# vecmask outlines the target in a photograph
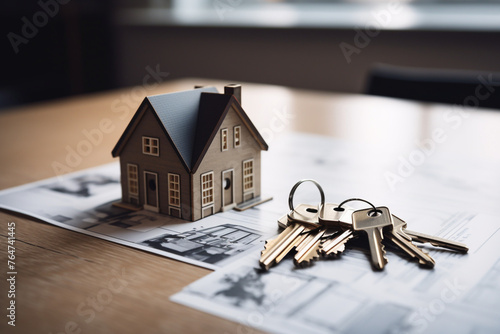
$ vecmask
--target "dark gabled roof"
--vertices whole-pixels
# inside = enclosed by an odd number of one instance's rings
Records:
[[[229,102],[232,96],[223,94],[203,93],[200,99],[200,107],[198,113],[194,147],[192,160],[194,164],[191,166],[193,170],[197,170],[198,161],[201,160],[212,141],[210,139],[215,130],[217,130],[223,119],[223,115],[225,115],[229,106]]]
[[[158,95],[147,97],[158,117],[184,161],[187,167],[191,167],[192,164],[193,150],[195,140],[198,112],[200,104],[200,96],[204,92],[218,93],[215,87],[204,88],[168,94]]]
[[[172,144],[183,164],[188,171],[195,172],[200,164],[215,135],[231,106],[232,105],[262,149],[267,150],[268,146],[246,114],[237,100],[231,95],[219,94],[214,86],[186,91],[146,97],[119,140],[112,152],[113,157],[118,156],[138,123],[144,114],[145,108],[149,105],[161,125],[168,139]]]
[[[196,171],[204,157],[217,132],[216,132],[225,118],[231,106],[232,106],[259,145],[262,150],[267,150],[268,146],[254,125],[243,110],[239,102],[234,96],[224,94],[202,93],[200,101],[200,108],[198,114],[198,119],[196,133],[195,147],[193,151],[193,164],[191,168],[192,172]]]
[[[118,156],[143,114],[140,111],[144,109],[145,105],[149,105],[154,113],[169,140],[178,154],[180,159],[188,171],[190,170],[197,120],[201,93],[206,92],[218,93],[216,87],[205,87],[197,89],[172,93],[150,96],[145,98],[141,105],[122,135],[112,152],[113,157]]]

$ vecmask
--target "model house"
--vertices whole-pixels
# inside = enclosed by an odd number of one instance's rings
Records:
[[[241,85],[227,85],[222,95],[213,87],[204,87],[187,91],[146,97],[141,104],[113,150],[112,155],[120,158],[122,193],[122,204],[129,207],[142,208],[194,221],[259,197],[261,193],[261,150],[267,150],[268,146],[248,117],[241,106]]]

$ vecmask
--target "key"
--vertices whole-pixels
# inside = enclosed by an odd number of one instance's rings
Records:
[[[337,255],[345,250],[345,245],[354,235],[352,229],[352,214],[354,209],[345,205],[341,208],[338,208],[339,205],[334,203],[327,203],[320,208],[319,221],[321,225],[335,229],[339,232],[341,232],[334,236],[332,235],[323,241],[320,247],[320,251],[322,255],[327,256]]]
[[[319,215],[319,223],[327,228],[348,229],[352,229],[352,214],[354,211],[354,209],[350,207],[344,205],[342,208],[338,208],[338,204],[332,203],[327,203],[321,207]]]
[[[272,239],[269,239],[265,241],[264,249],[265,250],[261,251],[261,255],[268,252],[278,241],[282,240],[284,235],[286,235],[282,233],[289,233],[289,231],[284,231],[288,228],[285,228],[282,232]],[[289,228],[288,230],[290,230]]]
[[[292,248],[297,245],[297,238],[302,239],[301,233],[303,232],[306,226],[298,223],[293,224],[288,226],[284,231],[279,234],[277,238],[271,240],[265,244],[265,248],[262,252],[259,262],[262,269],[267,270],[276,263],[276,258],[282,255],[281,259],[287,254],[281,255],[286,250],[291,251]]]
[[[283,216],[278,219],[278,226],[286,229],[282,233],[275,238],[266,241],[264,252],[262,250],[260,263],[262,268],[267,270],[273,265],[278,263],[290,252],[295,248],[296,249],[309,235],[301,233],[315,229],[318,225],[318,211],[316,206],[305,204],[300,204],[288,214]],[[307,262],[315,257],[312,251],[309,255]],[[293,228],[291,226],[301,230],[300,232],[292,232]]]
[[[384,236],[391,241],[402,250],[412,257],[418,259],[419,264],[423,266],[431,268],[434,267],[435,263],[434,259],[428,254],[418,247],[412,243],[411,238],[405,237],[403,230],[407,225],[405,221],[394,215],[392,215],[392,220],[393,224],[392,229],[388,229],[384,231]]]
[[[307,231],[306,237],[296,248],[297,252],[294,257],[294,262],[296,266],[304,267],[311,264],[315,260],[319,259],[319,248],[321,243],[321,239],[325,233],[327,229],[321,228]]]
[[[278,227],[282,229],[286,229],[288,226],[288,222],[289,222],[287,213],[277,220],[278,226]],[[266,240],[265,245],[265,247],[270,247],[273,242],[278,239],[279,234],[277,237],[272,239]]]
[[[292,242],[277,256],[275,260],[275,264],[277,264],[289,253],[295,248],[297,250],[298,248],[307,237],[306,231],[307,232],[314,229],[306,225],[304,225],[304,229],[298,237]]]
[[[310,224],[317,225],[319,224],[319,216],[318,207],[313,205],[305,204],[300,204],[288,213],[288,218],[289,222],[297,222]]]
[[[281,228],[286,229],[288,225],[288,214],[286,214],[284,215],[278,219],[278,227]]]
[[[320,246],[320,251],[323,256],[332,256],[342,252],[345,250],[345,244],[354,237],[352,229],[348,229],[336,235],[331,238],[324,240]]]
[[[469,249],[465,244],[458,242],[435,236],[428,235],[423,233],[412,231],[404,229],[403,232],[410,236],[413,241],[421,243],[429,243],[434,246],[454,250],[463,253],[467,253]]]
[[[370,249],[371,260],[374,267],[379,270],[383,269],[388,260],[385,256],[385,251],[382,243],[383,237],[383,227],[392,226],[392,218],[388,208],[386,207],[377,207],[376,211],[372,208],[354,211],[352,215],[353,230],[356,232],[364,231],[367,235]]]

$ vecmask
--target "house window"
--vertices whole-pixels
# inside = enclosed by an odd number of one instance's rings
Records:
[[[128,183],[128,187],[129,195],[134,196],[134,197],[138,196],[138,169],[137,165],[132,164],[128,164],[127,167]]]
[[[159,156],[159,142],[158,138],[146,137],[142,137],[142,143],[143,153],[148,155]]]
[[[171,206],[180,207],[180,176],[177,174],[168,173],[168,178],[169,200],[169,205]]]
[[[214,188],[213,177],[214,173],[212,172],[207,172],[209,173],[202,174],[201,177],[201,183],[202,181],[201,188],[202,202],[202,206],[206,206],[210,204],[213,204],[214,200]]]
[[[228,130],[227,128],[225,129],[221,129],[221,150],[224,151],[228,150]]]
[[[243,188],[244,192],[252,190],[254,186],[253,177],[253,159],[243,161]]]
[[[235,148],[240,146],[241,144],[241,126],[235,126],[234,129],[234,146]]]

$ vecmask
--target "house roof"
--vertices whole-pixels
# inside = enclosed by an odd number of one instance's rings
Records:
[[[147,97],[163,126],[183,159],[185,163],[188,167],[192,165],[192,155],[195,139],[197,120],[200,103],[200,95],[204,92],[218,93],[215,87],[204,88],[185,91],[174,93],[151,96]]]
[[[197,89],[179,92],[146,97],[119,140],[112,152],[113,157],[119,156],[122,150],[143,114],[144,104],[149,104],[159,122],[186,169],[191,172],[196,171],[231,106],[235,109],[252,135],[263,150],[267,150],[268,146],[260,134],[241,107],[236,98],[231,95],[219,94],[215,87],[205,87]]]

